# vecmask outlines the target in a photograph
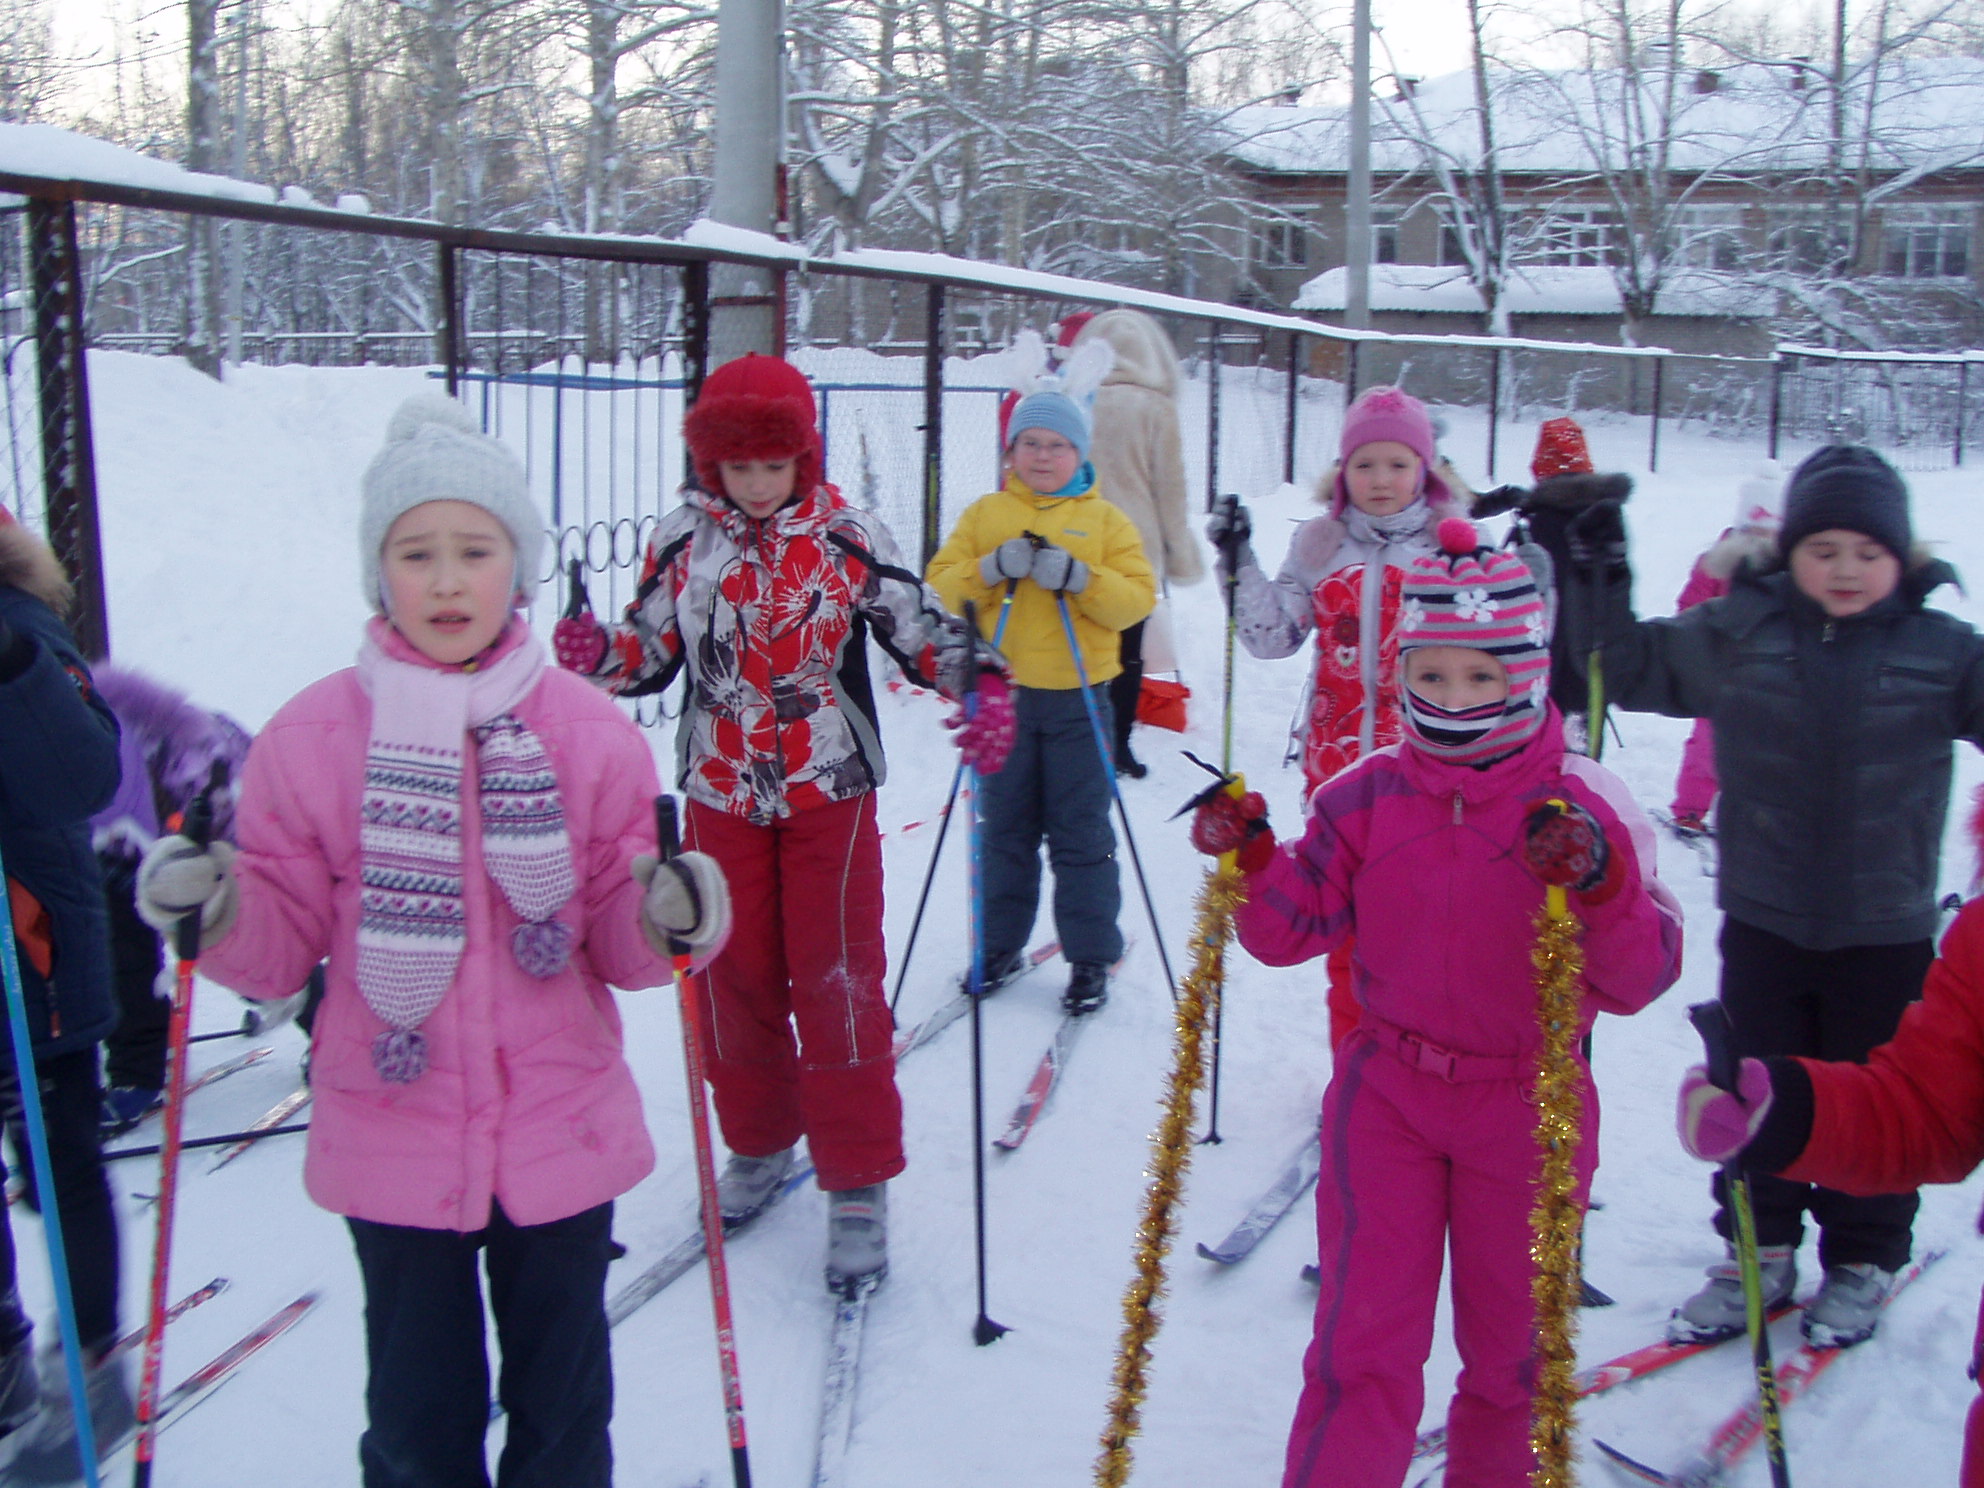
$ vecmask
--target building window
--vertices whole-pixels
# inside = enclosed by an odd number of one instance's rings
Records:
[[[1267,269],[1302,267],[1308,264],[1308,228],[1304,222],[1289,220],[1276,220],[1260,224],[1256,229],[1254,243],[1254,258],[1257,265]]]
[[[1774,209],[1766,243],[1767,260],[1773,269],[1800,274],[1811,274],[1830,270],[1844,259],[1848,252],[1848,231],[1843,207],[1833,221],[1826,207],[1818,203],[1802,207],[1781,207]]]
[[[1371,262],[1379,264],[1394,264],[1400,262],[1399,243],[1399,225],[1404,212],[1397,208],[1374,208],[1371,212]]]
[[[1531,222],[1528,249],[1522,256],[1529,262],[1554,265],[1601,266],[1610,263],[1614,222],[1611,212],[1602,208],[1564,208]]]
[[[1459,227],[1452,218],[1443,214],[1440,220],[1440,227],[1437,258],[1437,265],[1447,267],[1466,267],[1468,261]]]
[[[1883,272],[1889,276],[1907,278],[1959,278],[1969,276],[1970,209],[1966,207],[1914,207],[1892,209],[1883,224]]]
[[[1742,235],[1742,209],[1736,206],[1698,205],[1678,209],[1673,216],[1671,261],[1677,265],[1719,271],[1735,271],[1741,267],[1743,242]]]

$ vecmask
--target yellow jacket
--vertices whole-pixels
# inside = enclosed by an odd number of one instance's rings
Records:
[[[950,610],[961,614],[966,600],[977,602],[980,630],[989,640],[997,625],[1006,585],[986,586],[978,562],[1007,539],[1033,533],[1063,547],[1089,567],[1087,586],[1067,599],[1089,684],[1097,685],[1120,674],[1119,633],[1149,615],[1156,599],[1155,581],[1133,521],[1092,487],[1080,496],[1040,496],[1012,474],[1002,490],[982,497],[966,509],[928,568],[927,580]],[[1019,580],[1000,647],[1019,686],[1044,689],[1070,689],[1080,685],[1054,595],[1028,579]]]

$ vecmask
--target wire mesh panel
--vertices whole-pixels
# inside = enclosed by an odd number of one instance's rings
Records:
[[[16,197],[0,208],[0,398],[4,398],[4,452],[0,452],[0,501],[23,523],[39,531],[47,523],[42,478],[32,295],[29,279],[25,203]]]

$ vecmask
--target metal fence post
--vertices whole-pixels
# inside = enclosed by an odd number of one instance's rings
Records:
[[[80,647],[91,660],[108,655],[109,637],[88,388],[83,288],[74,202],[31,199],[28,204],[31,246],[43,482],[48,539],[76,586],[76,612],[71,621]]]
[[[1219,490],[1220,387],[1221,373],[1219,342],[1220,329],[1217,321],[1208,321],[1207,383],[1208,387],[1207,479],[1206,511],[1212,512]]]
[[[1299,371],[1301,360],[1302,342],[1299,333],[1290,332],[1287,359],[1287,381],[1285,399],[1285,414],[1283,478],[1285,483],[1294,483],[1296,466],[1297,428],[1299,405]]]
[[[685,411],[695,403],[708,372],[710,328],[710,267],[708,261],[698,260],[684,266],[681,280],[684,296],[683,323],[683,407]]]
[[[439,352],[445,367],[447,392],[452,397],[458,395],[462,353],[461,312],[456,245],[443,242],[437,245],[437,262],[441,316]]]
[[[1649,473],[1657,473],[1658,463],[1660,424],[1665,358],[1657,357],[1653,360],[1649,456]]]
[[[1767,457],[1772,460],[1778,460],[1782,410],[1783,379],[1785,372],[1785,360],[1781,353],[1774,350],[1772,354]]]
[[[1958,363],[1958,377],[1953,446],[1953,465],[1958,468],[1963,467],[1965,450],[1965,423],[1970,361],[1967,356]]]
[[[943,431],[945,290],[934,282],[927,287],[924,362],[924,413],[923,434],[924,498],[922,518],[922,564],[927,569],[940,544],[942,524],[942,445]]]
[[[1360,356],[1362,342],[1354,339],[1348,342],[1348,351],[1346,359],[1346,374],[1344,390],[1344,405],[1346,409],[1354,402],[1359,390]]]
[[[1498,347],[1491,350],[1487,428],[1487,480],[1492,485],[1495,480],[1498,438],[1498,426],[1503,364],[1503,349]]]

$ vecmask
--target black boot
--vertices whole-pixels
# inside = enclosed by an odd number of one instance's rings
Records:
[[[1106,964],[1097,962],[1076,962],[1071,967],[1071,977],[1062,999],[1064,1011],[1076,1015],[1091,1013],[1103,1006],[1107,999],[1109,969]]]
[[[1117,775],[1141,780],[1148,774],[1147,767],[1135,758],[1130,749],[1129,740],[1136,718],[1136,711],[1144,668],[1141,661],[1125,664],[1122,671],[1109,684],[1114,726],[1114,767]]]

